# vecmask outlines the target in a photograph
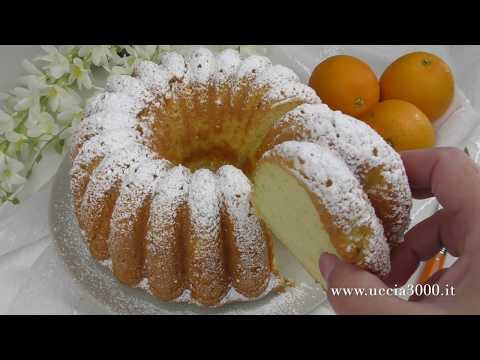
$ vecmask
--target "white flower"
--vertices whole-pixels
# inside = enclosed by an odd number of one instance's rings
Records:
[[[76,105],[78,106],[73,106],[58,114],[57,117],[58,122],[63,125],[68,125],[73,126],[77,123],[83,118],[84,114],[83,110],[80,106]]]
[[[7,113],[0,109],[0,136],[2,136],[10,143],[15,144],[22,140],[28,139],[25,135],[18,133],[14,130],[17,125],[18,121],[11,115]]]
[[[19,161],[0,152],[0,183],[3,189],[9,192],[13,191],[14,186],[19,185],[24,183],[26,179],[19,174],[24,168],[24,164]]]
[[[46,96],[48,99],[48,106],[51,111],[56,112],[57,112],[60,105],[60,102],[64,93],[64,89],[56,85],[52,85],[46,92]]]
[[[47,81],[47,75],[37,68],[33,63],[26,59],[22,63],[23,68],[27,71],[28,75],[19,78],[19,84],[27,86],[30,90],[40,89],[44,88],[48,86]]]
[[[14,108],[18,100],[17,101],[16,97],[9,93],[0,93],[0,101],[2,104],[4,109],[5,109],[10,113],[11,113],[15,112]]]
[[[16,159],[24,164],[29,164],[32,162],[33,156],[38,152],[32,143],[23,141],[15,143],[10,143],[6,151],[5,150],[5,154],[15,159]]]
[[[51,111],[55,113],[64,111],[72,107],[76,107],[81,103],[81,99],[78,94],[71,90],[72,89],[62,87],[57,85],[52,85],[43,91],[43,96],[47,97],[48,106]]]
[[[90,77],[90,71],[86,68],[84,62],[78,57],[73,60],[73,64],[71,66],[69,79],[68,80],[70,84],[76,81],[80,90],[84,87],[87,89],[91,89],[93,85],[92,86],[92,81]]]
[[[35,138],[46,135],[55,135],[58,131],[58,126],[55,121],[52,115],[47,112],[41,111],[40,106],[35,106],[29,109],[29,113],[26,122],[25,120],[26,134],[28,137]]]
[[[42,49],[48,54],[35,59],[46,62],[48,63],[42,68],[49,76],[56,80],[60,78],[66,74],[70,71],[70,64],[67,58],[61,53],[58,50],[55,46],[42,46]]]
[[[24,140],[25,140],[29,139],[23,134],[18,133],[14,131],[10,131],[5,133],[5,139],[11,143],[12,144],[16,144]]]
[[[18,82],[19,84],[27,87],[28,89],[33,90],[41,90],[47,87],[48,87],[48,85],[46,81],[46,77],[42,77],[35,75],[27,75],[19,78]]]
[[[20,86],[6,94],[0,94],[0,101],[4,101],[0,113],[0,194],[5,201],[5,195],[12,196],[13,191],[18,191],[18,185],[25,183],[24,164],[34,164],[37,156],[49,140],[53,140],[54,149],[61,153],[69,143],[75,127],[84,116],[84,101],[78,90],[94,88],[94,76],[97,72],[92,72],[91,67],[102,67],[110,73],[119,74],[131,74],[138,63],[143,60],[158,62],[165,51],[177,50],[183,53],[192,51],[192,46],[161,45],[70,45],[61,47],[47,46],[42,47],[46,53],[32,61],[24,60],[22,64],[27,74],[18,79]],[[211,47],[218,51],[227,48],[237,48],[244,57],[253,54],[265,55],[269,49],[265,46],[239,45],[219,45]]]
[[[21,87],[17,87],[10,93],[14,96],[10,100],[14,104],[13,109],[16,111],[22,111],[28,109],[33,106],[40,103],[40,97],[41,95],[38,89],[29,89]]]
[[[14,130],[16,124],[14,118],[9,114],[0,109],[0,135],[2,135],[6,133]]]
[[[67,57],[69,57],[78,50],[79,46],[80,45],[63,45],[58,47],[59,52]]]
[[[85,59],[90,58],[93,64],[99,67],[108,65],[108,61],[112,56],[112,50],[110,45],[81,45],[77,55]]]

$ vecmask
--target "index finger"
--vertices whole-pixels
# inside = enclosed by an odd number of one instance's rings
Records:
[[[460,150],[448,148],[438,148],[440,149],[405,152],[402,156],[413,193],[424,195],[436,196],[444,208],[411,229],[405,236],[405,242],[396,249],[392,255],[392,271],[386,282],[391,283],[403,283],[408,280],[421,262],[429,259],[443,247],[447,248],[450,253],[457,257],[462,255],[467,248],[478,247],[478,236],[467,236],[479,232],[477,219],[480,206],[480,174],[475,164]]]
[[[405,152],[401,155],[403,160],[413,194],[419,194],[423,197],[426,195],[436,196],[440,204],[449,211],[456,212],[464,208],[480,207],[480,173],[475,163],[459,149],[453,148],[437,148],[430,150],[418,150]]]

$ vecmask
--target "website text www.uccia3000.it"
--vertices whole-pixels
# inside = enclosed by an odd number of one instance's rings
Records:
[[[403,297],[418,296],[416,297],[431,296],[439,297],[446,296],[455,296],[455,289],[452,285],[427,284],[410,284],[403,287],[399,287],[395,286],[391,288],[331,288],[330,291],[333,296],[394,296]]]

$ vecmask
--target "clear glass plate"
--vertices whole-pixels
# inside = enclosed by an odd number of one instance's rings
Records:
[[[67,270],[85,291],[110,312],[120,314],[213,314],[269,314],[273,315],[306,314],[312,312],[326,300],[326,294],[322,289],[278,241],[275,241],[275,250],[278,266],[283,275],[294,281],[295,286],[280,294],[271,294],[262,299],[247,303],[230,304],[218,309],[207,309],[192,305],[175,304],[162,302],[142,290],[130,288],[117,281],[109,270],[92,258],[85,243],[74,214],[70,186],[70,180],[69,171],[71,167],[71,162],[67,156],[60,166],[54,181],[50,202],[49,216],[51,229],[58,254],[63,261]]]

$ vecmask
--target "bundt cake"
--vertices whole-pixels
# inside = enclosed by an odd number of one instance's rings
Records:
[[[71,187],[77,219],[93,257],[109,266],[116,277],[126,285],[142,288],[162,300],[211,306],[260,298],[273,291],[282,289],[286,283],[275,267],[271,232],[288,246],[316,279],[321,280],[316,266],[320,252],[326,250],[339,254],[349,261],[382,275],[389,272],[389,248],[399,243],[408,224],[411,203],[407,179],[399,156],[370,127],[324,106],[313,90],[300,82],[296,74],[286,67],[272,64],[268,58],[256,55],[242,59],[237,51],[226,50],[216,55],[202,47],[187,58],[172,52],[163,56],[160,65],[145,60],[136,67],[133,76],[115,75],[109,78],[105,91],[92,98],[74,135],[72,149]]]

